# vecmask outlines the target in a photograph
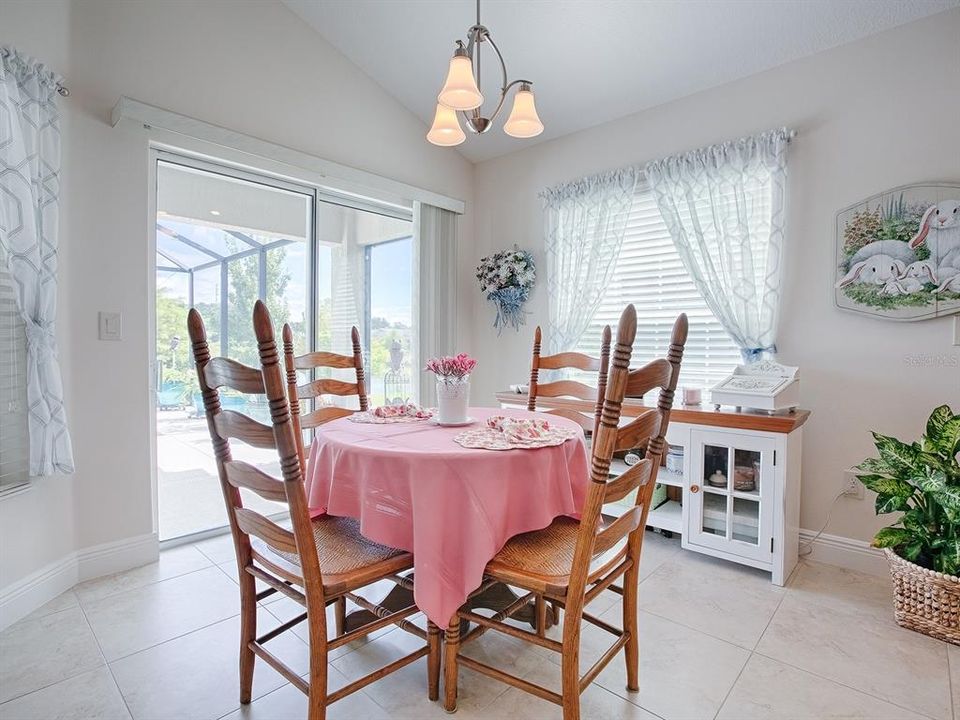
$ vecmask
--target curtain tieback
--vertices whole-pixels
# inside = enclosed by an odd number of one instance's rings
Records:
[[[46,361],[53,357],[55,342],[55,336],[52,327],[47,324],[38,324],[32,321],[28,321],[25,325],[28,352],[36,355],[40,361]]]
[[[740,350],[744,364],[751,364],[760,360],[764,352],[775,354],[777,351],[776,345],[770,345],[765,347],[741,348]]]

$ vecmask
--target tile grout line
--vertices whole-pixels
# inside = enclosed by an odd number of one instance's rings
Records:
[[[217,567],[212,562],[211,564],[181,573],[157,580],[153,580],[144,584],[116,591],[100,597],[85,600],[89,603],[94,603],[111,598],[114,598],[124,594],[153,586],[167,581],[185,577],[192,574],[207,570],[211,567]],[[85,601],[74,589],[79,605],[83,605]],[[123,571],[115,574],[122,574],[130,571]],[[108,575],[103,578],[112,577]],[[133,568],[130,570],[135,570],[138,568]]]
[[[619,700],[626,702],[661,720],[665,720],[662,716],[645,707],[638,702],[634,702],[628,698],[621,696],[602,685],[598,684],[596,680],[587,687],[595,687]],[[639,696],[639,692],[634,694]]]
[[[63,682],[74,679],[84,674],[106,667],[107,663],[105,661],[103,665],[78,672],[70,674],[55,681],[41,686],[34,689],[9,698],[0,703],[0,708],[7,704],[33,694],[37,692],[51,688]]]
[[[911,708],[889,699],[875,695],[871,692],[858,688],[836,679],[793,664],[787,661],[766,654],[756,649],[773,619],[772,616],[765,629],[752,652],[751,657],[755,655],[787,666],[798,671],[816,677],[890,705],[924,717],[931,717],[925,713],[915,708]],[[947,652],[948,688],[950,695],[951,710],[953,710],[952,685],[949,670],[949,652]],[[795,600],[803,605],[821,606],[817,601],[798,596]],[[785,593],[774,615],[778,612],[784,600],[796,590],[787,587],[788,592]],[[800,562],[790,576],[792,578],[799,572]]]
[[[747,658],[734,681],[728,690],[713,716],[714,720],[719,717],[719,715],[734,689],[742,676],[744,671],[751,660],[754,656],[761,640],[773,621],[783,602],[786,598],[788,592],[784,592],[777,605],[757,639]]]
[[[79,610],[93,637],[103,661],[103,665],[69,674],[54,681],[12,697],[0,703],[0,707],[14,701],[32,694],[52,687],[68,680],[73,679],[89,672],[92,672],[108,665],[98,641],[95,633],[90,625],[82,608],[78,605],[48,614],[35,619],[39,620],[66,612],[70,610]]]
[[[108,665],[122,661],[139,654],[158,647],[200,631],[233,619],[239,617],[240,613],[238,612],[224,618],[214,621],[148,646],[117,657],[107,662]]]
[[[834,678],[823,675],[806,668],[794,665],[789,662],[779,658],[768,655],[760,651],[754,651],[753,654],[768,660],[779,663],[798,671],[835,684],[844,688],[869,697],[897,708],[933,720],[937,720],[922,711],[905,706],[896,701],[874,695],[873,693],[853,686]]]
[[[737,684],[742,676],[745,669],[754,655],[754,651],[751,651],[733,682],[727,691],[713,716],[713,720],[716,720]]]
[[[124,705],[130,718],[134,718],[133,713],[127,701],[126,697],[120,688],[112,668],[106,658],[99,639],[90,622],[84,609],[80,603],[78,606],[85,622],[93,637],[105,666]]]

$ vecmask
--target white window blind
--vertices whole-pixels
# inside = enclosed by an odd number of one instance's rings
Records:
[[[23,323],[16,306],[13,281],[4,267],[0,266],[0,491],[28,482],[29,452],[27,422],[26,374],[26,337]]]
[[[617,322],[624,307],[630,302],[636,306],[638,324],[631,365],[637,367],[652,359],[666,355],[673,323],[680,312],[688,313],[689,331],[682,364],[680,384],[708,388],[720,380],[742,361],[739,350],[708,308],[682,263],[652,195],[645,183],[640,183],[631,209],[623,244],[613,279],[599,309],[577,347],[580,352],[597,356],[603,326],[608,324],[613,328],[615,341]]]

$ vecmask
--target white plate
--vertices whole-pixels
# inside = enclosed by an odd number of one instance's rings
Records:
[[[469,425],[475,423],[477,420],[471,417],[467,417],[465,421],[448,423],[449,422],[441,422],[438,417],[434,417],[430,419],[430,423],[431,422],[442,427],[460,427]]]

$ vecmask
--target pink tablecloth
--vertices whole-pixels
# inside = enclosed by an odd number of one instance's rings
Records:
[[[556,447],[497,451],[462,448],[452,440],[464,428],[443,428],[427,421],[408,424],[360,424],[344,418],[323,425],[312,444],[306,482],[308,500],[314,516],[323,512],[360,519],[362,535],[376,542],[415,553],[415,600],[422,611],[440,627],[445,627],[456,610],[481,583],[485,565],[513,535],[546,527],[557,516],[579,514],[584,501],[588,476],[585,444],[579,436]],[[531,416],[527,411],[472,408],[469,414],[481,423],[492,414]],[[549,421],[565,427],[579,427],[565,418],[551,417]]]

